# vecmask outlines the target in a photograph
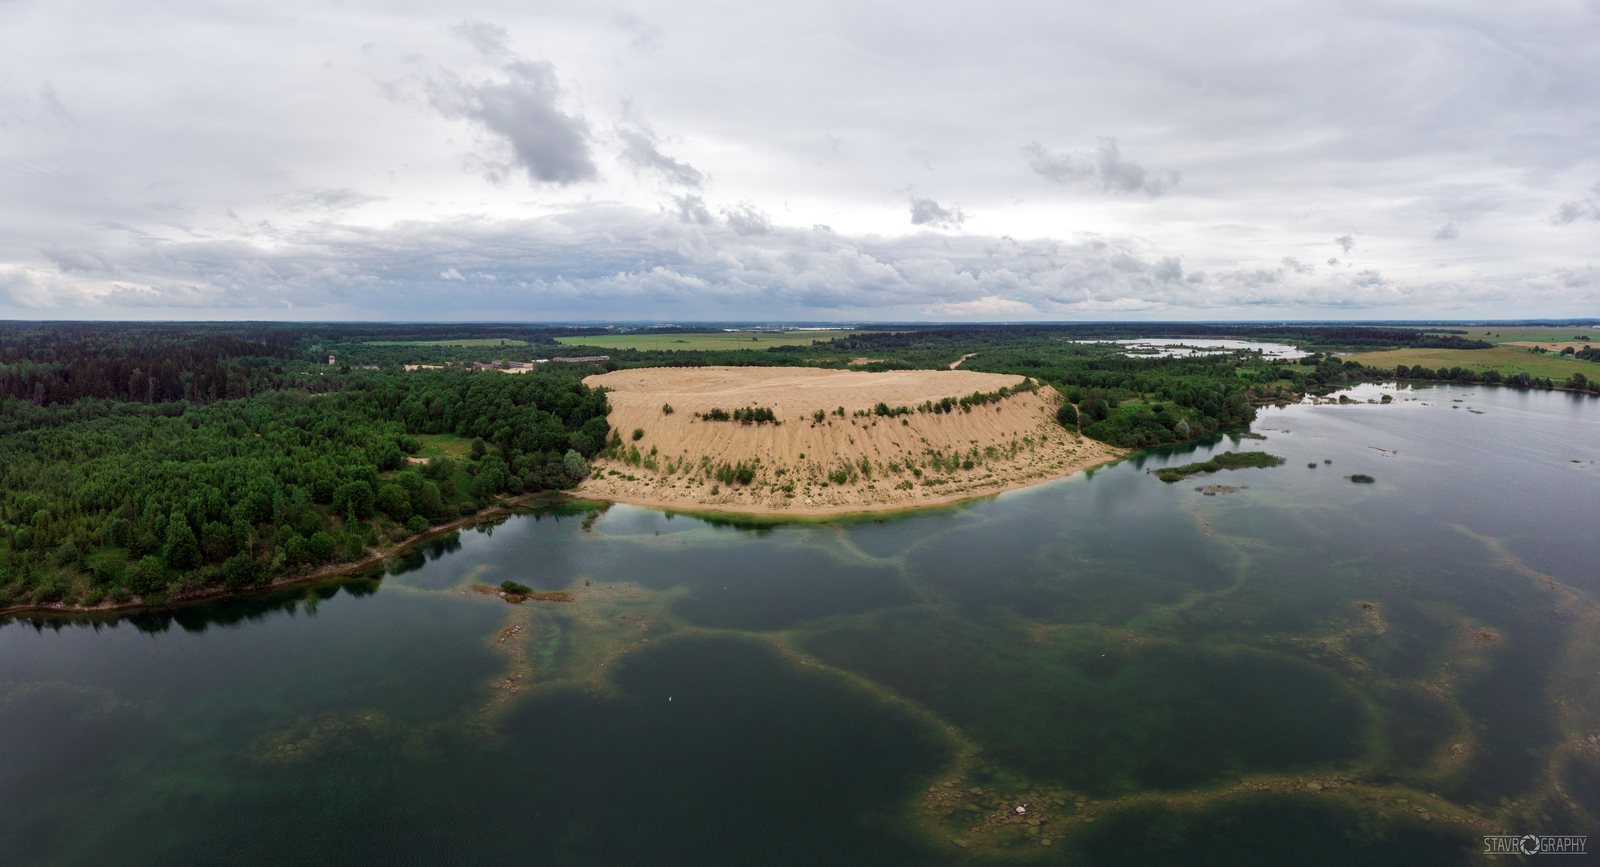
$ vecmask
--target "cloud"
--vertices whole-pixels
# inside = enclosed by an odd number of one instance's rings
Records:
[[[1138,163],[1124,159],[1114,138],[1102,138],[1094,152],[1053,154],[1036,141],[1024,146],[1023,150],[1030,155],[1029,166],[1035,173],[1055,183],[1090,188],[1098,187],[1102,192],[1134,193],[1141,192],[1151,197],[1163,195],[1182,179],[1177,171],[1167,171],[1154,176]]]
[[[619,156],[623,161],[630,164],[637,170],[653,171],[670,183],[692,188],[699,188],[705,180],[704,175],[692,166],[661,153],[657,146],[657,137],[648,127],[640,125],[618,127],[617,134],[624,146]]]
[[[769,216],[750,203],[742,203],[732,208],[726,208],[721,211],[725,218],[729,228],[740,235],[768,235],[773,229],[773,223]]]
[[[923,311],[925,314],[965,318],[991,316],[1003,316],[1007,317],[1036,315],[1040,312],[1030,304],[991,295],[963,302],[944,302],[931,305]]]
[[[81,273],[115,273],[115,266],[105,254],[97,251],[89,251],[68,247],[52,246],[41,249],[41,253],[52,262],[64,273],[76,272]]]
[[[1436,240],[1453,240],[1459,238],[1460,234],[1459,229],[1454,222],[1448,222],[1434,231],[1432,237]]]
[[[284,3],[286,26],[263,27],[180,3],[143,9],[91,0],[90,5],[34,3],[12,25],[0,104],[4,196],[0,196],[0,254],[15,315],[388,318],[914,318],[938,305],[998,300],[1031,307],[1042,319],[1593,316],[1593,231],[1600,219],[1595,153],[1600,107],[1581,82],[1600,80],[1590,11],[1581,4],[1411,4],[1402,15],[1364,5],[1161,6],[1097,4],[1066,15],[1044,3],[978,19],[949,4],[916,6],[916,28],[882,27],[883,10],[863,17],[773,15],[762,7],[500,4],[496,8]],[[1456,240],[1417,245],[1389,241],[1434,233],[1438,214],[1473,232],[1470,260],[1436,261]],[[139,32],[139,39],[78,39],[86,14],[104,33]],[[1330,226],[1349,242],[1319,251]],[[1428,45],[1424,63],[1395,45]],[[818,64],[816,45],[846,45]]]
[[[1338,245],[1345,255],[1349,255],[1355,247],[1355,240],[1352,235],[1347,234],[1334,239],[1334,243]]]
[[[317,211],[330,212],[346,210],[375,202],[384,201],[385,197],[365,193],[349,188],[332,188],[320,187],[297,190],[272,197],[272,201],[291,212]]]
[[[583,117],[564,113],[557,104],[562,93],[553,66],[548,62],[519,59],[503,65],[504,80],[469,82],[448,69],[426,83],[430,102],[442,115],[471,121],[510,149],[510,162],[500,163],[480,157],[476,162],[492,181],[499,182],[513,166],[522,168],[536,181],[565,185],[598,179],[598,172],[590,153],[590,130]]]
[[[76,121],[56,92],[50,81],[41,83],[35,95],[0,90],[0,129],[16,126],[35,126],[58,129],[73,126]]]
[[[1084,319],[1157,317],[1246,318],[1277,315],[1350,317],[1361,312],[1458,309],[1495,303],[1582,306],[1600,303],[1600,283],[1591,267],[1548,272],[1534,281],[1421,283],[1398,281],[1375,269],[1320,274],[1289,256],[1271,266],[1238,265],[1185,273],[1179,256],[1135,238],[1095,234],[1072,240],[916,233],[894,238],[769,224],[765,233],[741,233],[734,220],[713,219],[700,196],[689,195],[656,212],[613,204],[578,205],[538,218],[493,220],[476,217],[406,222],[382,229],[323,223],[283,229],[260,242],[136,240],[117,248],[94,248],[93,262],[116,270],[114,282],[92,273],[4,269],[5,299],[17,310],[144,311],[225,318],[263,309],[283,316],[336,318],[683,319],[777,318],[810,319]]]
[[[714,221],[701,195],[686,194],[680,197],[673,197],[673,201],[677,206],[677,216],[680,221],[687,224],[706,225],[711,225]]]
[[[1559,206],[1555,215],[1550,218],[1550,222],[1554,225],[1564,225],[1583,220],[1593,220],[1600,221],[1600,205],[1595,198],[1588,198],[1580,201],[1568,201]],[[1591,188],[1596,197],[1600,197],[1600,182],[1596,182]]]
[[[910,202],[910,220],[913,225],[924,225],[942,228],[959,228],[968,217],[959,207],[948,209],[941,207],[934,199],[911,197]]]
[[[486,56],[493,57],[510,54],[508,32],[505,27],[476,19],[466,19],[450,27],[450,32],[473,46],[477,51]]]

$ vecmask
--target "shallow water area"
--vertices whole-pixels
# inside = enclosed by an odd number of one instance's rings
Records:
[[[1264,408],[1251,432],[1136,456],[1113,466],[951,508],[835,523],[760,525],[581,502],[537,510],[429,539],[376,574],[121,617],[32,617],[0,628],[0,846],[27,864],[258,862],[693,864],[1186,863],[1471,864],[1483,833],[1582,834],[1600,832],[1600,572],[1594,568],[1594,519],[1600,508],[1600,399],[1487,387],[1385,385],[1352,389],[1349,403]],[[1150,470],[1226,451],[1269,451],[1286,463],[1162,482]],[[512,603],[471,588],[507,580],[570,593],[574,601]]]

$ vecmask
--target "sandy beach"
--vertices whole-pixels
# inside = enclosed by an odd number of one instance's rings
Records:
[[[622,433],[626,449],[638,448],[641,463],[597,459],[594,474],[574,491],[579,496],[665,509],[814,516],[935,506],[991,495],[1064,476],[1123,457],[1127,453],[1061,428],[1053,419],[1060,397],[1048,387],[1016,393],[995,402],[947,414],[915,412],[899,416],[859,415],[881,402],[893,408],[1022,385],[1024,377],[959,370],[925,370],[872,373],[804,368],[705,367],[624,370],[588,377],[586,384],[610,388],[611,425]],[[713,408],[727,411],[752,406],[773,409],[778,425],[706,420]],[[741,464],[753,470],[749,484],[730,484],[709,476],[707,470]]]

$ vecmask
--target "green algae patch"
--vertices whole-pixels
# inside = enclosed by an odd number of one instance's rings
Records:
[[[1279,466],[1286,462],[1285,458],[1262,452],[1226,452],[1214,456],[1208,461],[1158,469],[1151,471],[1162,481],[1170,484],[1180,481],[1190,476],[1205,473],[1212,473],[1225,469],[1231,470],[1250,467],[1267,468]]]

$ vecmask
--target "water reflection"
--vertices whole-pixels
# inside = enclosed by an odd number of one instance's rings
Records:
[[[381,587],[382,571],[371,571],[261,592],[188,602],[180,602],[154,609],[96,612],[27,612],[0,618],[0,628],[13,623],[31,626],[37,631],[77,628],[114,628],[125,622],[142,633],[157,634],[168,632],[175,626],[187,633],[201,634],[213,627],[227,627],[246,622],[260,623],[275,615],[301,612],[315,617],[319,604],[342,593],[355,598],[369,597]]]

